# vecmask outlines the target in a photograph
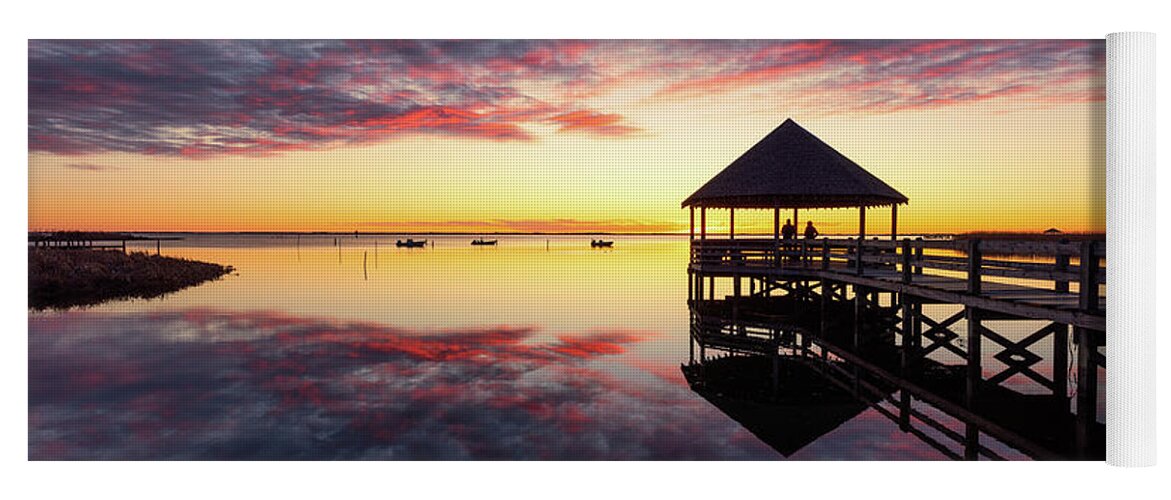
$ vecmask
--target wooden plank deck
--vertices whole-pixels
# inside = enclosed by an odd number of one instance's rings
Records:
[[[1101,242],[990,242],[986,247],[978,240],[960,242],[803,240],[693,240],[689,268],[689,303],[692,313],[692,337],[703,361],[705,347],[735,353],[775,353],[808,349],[806,333],[813,339],[812,345],[888,383],[913,396],[971,424],[965,431],[965,440],[976,444],[981,431],[1039,458],[1100,456],[1105,448],[1103,426],[1096,421],[1097,368],[1105,366],[1105,356],[1097,350],[1105,343],[1105,245]],[[1078,350],[1076,412],[1069,411],[1068,370],[1055,368],[1050,375],[1030,368],[1041,359],[1029,349],[1039,343],[1068,344],[1071,333],[1065,325],[1071,326]],[[915,360],[940,349],[965,361],[942,380]],[[1049,322],[1019,341],[997,333],[994,321],[1033,320]],[[1036,397],[1007,390],[999,385],[1018,374],[1052,392],[1052,396]],[[1002,348],[993,359],[1006,367],[986,379],[983,374],[985,340]],[[961,307],[946,320],[932,320],[922,313],[921,304],[949,304]],[[1071,366],[1066,349],[1054,349],[1054,366]],[[716,299],[716,283],[731,284],[730,294]],[[784,300],[806,304],[804,308],[785,307]],[[802,342],[795,345],[793,337],[799,330]],[[853,386],[856,393],[859,383],[855,369]],[[909,351],[895,342],[911,342]],[[950,326],[964,320],[962,331]],[[789,293],[772,295],[777,288]]]
[[[960,256],[923,255],[923,248],[938,244],[904,243],[887,241],[803,243],[799,248],[791,242],[778,246],[771,240],[698,240],[693,243],[692,258],[689,271],[703,276],[768,278],[784,280],[831,280],[881,291],[900,293],[930,301],[952,303],[1019,317],[1059,322],[1102,332],[1106,331],[1104,272],[1095,262],[1105,257],[1094,241],[1081,246],[1055,243],[1048,246],[1030,243],[1026,250],[1054,252],[1052,263],[996,260],[981,260],[976,251],[977,289],[973,293],[971,275],[972,263],[959,264]],[[1070,253],[1079,249],[1081,258],[1096,261],[1087,269],[1069,264]],[[1090,297],[1082,293],[1080,284],[1083,280],[1099,290]],[[1004,243],[989,242],[990,248],[1009,249]],[[864,255],[860,272],[855,255]]]

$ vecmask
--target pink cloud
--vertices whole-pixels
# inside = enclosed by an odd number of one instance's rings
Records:
[[[1099,40],[722,40],[636,41],[604,40],[334,41],[34,40],[29,43],[29,150],[65,154],[121,152],[201,158],[227,154],[261,155],[389,140],[408,134],[434,134],[497,141],[539,141],[529,124],[555,124],[563,131],[606,137],[637,137],[642,127],[628,123],[623,109],[598,109],[593,98],[635,90],[652,94],[650,100],[700,100],[745,89],[818,114],[892,112],[1004,99],[1050,105],[1104,100],[1104,43]]]
[[[621,114],[605,114],[584,110],[581,110],[550,117],[550,121],[561,125],[560,131],[573,132],[587,132],[607,136],[623,136],[632,134],[642,131],[638,128],[620,124],[623,119]]]

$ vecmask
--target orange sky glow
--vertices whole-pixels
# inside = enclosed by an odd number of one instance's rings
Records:
[[[1085,40],[743,41],[34,41],[29,42],[29,230],[447,232],[688,232],[688,215],[679,202],[789,117],[911,199],[898,213],[904,234],[979,231],[1105,232],[1104,43]],[[828,234],[854,232],[858,224],[855,210],[812,210],[801,214]],[[744,211],[736,216],[737,232],[771,232],[772,213]],[[868,213],[868,230],[882,232],[890,222],[887,208]],[[725,230],[727,211],[708,213],[710,231]]]

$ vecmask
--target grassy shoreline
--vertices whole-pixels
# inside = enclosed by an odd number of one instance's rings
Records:
[[[30,248],[28,252],[29,264],[29,307],[36,310],[61,309],[76,306],[93,305],[111,300],[125,298],[153,298],[218,278],[234,270],[229,266],[135,252],[125,254],[119,251],[99,250],[71,250],[44,248]]]

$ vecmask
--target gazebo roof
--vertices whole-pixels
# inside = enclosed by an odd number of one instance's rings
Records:
[[[889,205],[908,203],[906,197],[810,133],[791,119],[788,119],[705,184],[683,202],[682,206],[733,208],[834,208]]]

